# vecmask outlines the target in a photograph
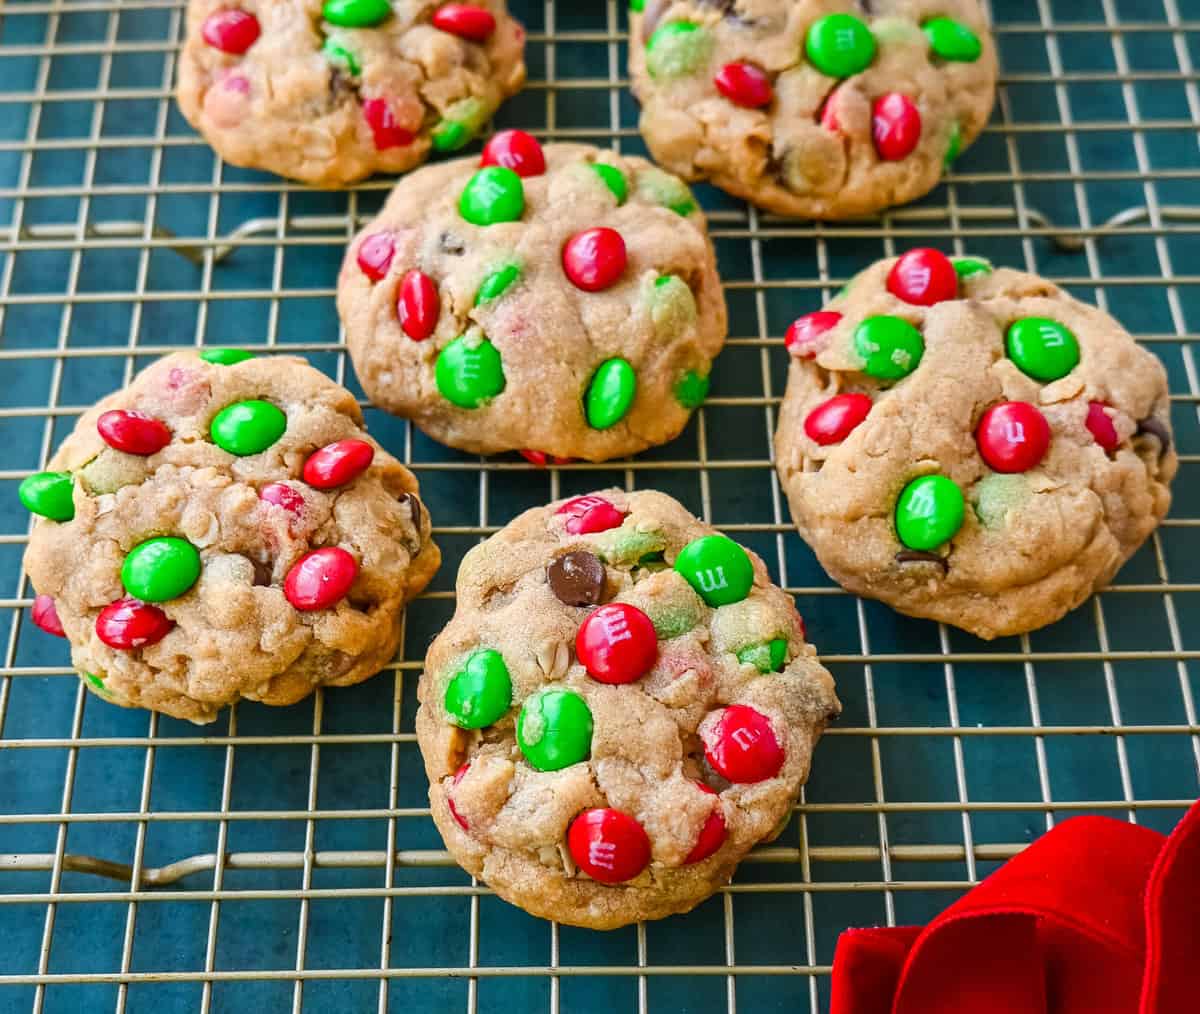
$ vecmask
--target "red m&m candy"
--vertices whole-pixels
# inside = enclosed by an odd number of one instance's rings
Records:
[[[282,482],[273,482],[263,487],[259,493],[259,498],[263,501],[280,507],[292,514],[301,515],[305,507],[305,499],[299,491]]]
[[[568,240],[563,249],[562,260],[564,271],[573,284],[584,291],[595,292],[605,289],[616,283],[626,269],[627,257],[624,240],[616,230],[600,226],[577,233]]]
[[[359,246],[356,257],[358,266],[371,281],[379,281],[387,275],[394,255],[394,238],[391,233],[381,232],[366,236]]]
[[[201,31],[202,37],[207,44],[223,52],[235,55],[244,53],[259,37],[261,33],[260,24],[254,15],[246,11],[234,9],[225,9],[213,13],[204,21]]]
[[[828,344],[828,334],[842,319],[842,314],[832,311],[818,311],[800,317],[791,324],[785,333],[784,342],[789,353],[800,358],[810,359],[816,357]]]
[[[1005,402],[988,409],[984,414],[977,429],[976,436],[980,454],[988,465],[997,472],[1008,473],[1025,472],[1037,466],[1046,454],[1050,441],[1050,428],[1041,412],[1034,405],[1024,402]]]
[[[546,166],[543,150],[537,140],[532,135],[520,130],[512,129],[499,132],[492,136],[484,147],[480,166],[499,166],[510,169],[525,178],[539,176],[545,172]]]
[[[306,461],[302,473],[305,482],[318,489],[333,489],[349,483],[369,468],[373,460],[375,451],[372,445],[363,440],[345,439],[328,445],[314,452]]]
[[[1111,416],[1106,410],[1109,406],[1105,403],[1100,401],[1090,401],[1085,425],[1097,443],[1108,453],[1114,452],[1119,446],[1121,442]]]
[[[613,603],[599,607],[588,616],[578,630],[576,640],[576,655],[591,677],[606,684],[623,684],[635,682],[653,667],[657,658],[657,638],[653,624],[647,615],[632,605],[621,603]]]
[[[617,527],[623,523],[624,515],[609,501],[597,496],[582,496],[568,501],[557,510],[557,514],[568,515],[564,526],[569,534],[593,534]]]
[[[878,156],[885,161],[896,161],[904,159],[915,150],[920,140],[922,128],[921,116],[916,106],[910,98],[899,93],[889,93],[876,100],[873,110],[873,136]]]
[[[447,806],[452,817],[464,831],[469,831],[469,826],[467,821],[459,812],[454,804],[452,796],[447,793]],[[460,766],[455,773],[452,780],[452,788],[457,787],[469,768],[469,762]]]
[[[145,457],[154,454],[171,442],[171,432],[161,420],[137,411],[112,410],[102,414],[97,421],[97,430],[108,445],[116,450]]]
[[[887,289],[896,297],[912,305],[931,306],[940,302],[957,298],[958,292],[958,274],[949,258],[939,251],[931,248],[918,248],[907,252],[896,261],[888,276]]]
[[[430,277],[415,269],[406,273],[401,283],[397,300],[397,315],[402,328],[413,341],[423,341],[432,335],[440,314],[440,297],[436,286]]]
[[[717,797],[713,809],[702,826],[693,849],[684,860],[685,865],[695,864],[708,858],[720,849],[727,837],[727,827],[721,802]],[[696,786],[702,791],[715,797],[718,795],[708,786],[701,782],[695,782]]]
[[[641,873],[649,863],[651,854],[650,843],[645,831],[637,820],[621,811],[610,808],[596,808],[583,811],[570,825],[567,836],[568,847],[573,859],[580,869],[595,880],[605,883],[621,883],[632,879]]]
[[[717,715],[705,720],[700,730],[707,760],[714,770],[733,783],[755,783],[772,777],[778,773],[785,760],[785,754],[767,717],[753,708],[745,705],[730,705]]]
[[[773,96],[773,90],[769,77],[762,69],[750,63],[732,62],[723,66],[715,76],[714,82],[718,90],[733,103],[748,108],[758,108],[769,104]]]
[[[840,122],[837,115],[838,90],[836,90],[827,97],[818,114],[818,123],[826,130],[832,133],[840,133]]]
[[[806,434],[818,444],[823,446],[843,442],[856,427],[866,419],[872,408],[870,396],[859,393],[848,393],[832,397],[812,410],[805,420],[804,427]]]
[[[284,596],[299,611],[314,611],[329,608],[344,598],[353,584],[358,572],[358,565],[351,554],[338,547],[327,547],[310,552],[301,558],[287,573],[284,583]]]
[[[539,468],[543,468],[550,464],[559,465],[563,465],[571,463],[573,459],[567,457],[563,457],[548,455],[544,452],[530,449],[524,449],[519,452],[525,460]]]
[[[153,645],[162,640],[175,625],[162,610],[153,605],[127,597],[112,603],[104,608],[97,617],[95,626],[96,634],[104,644],[116,650],[133,650]]]
[[[434,26],[443,31],[476,42],[486,41],[495,30],[496,24],[494,16],[486,9],[466,4],[449,3],[441,6],[434,13],[432,19]]]
[[[379,97],[364,100],[363,105],[364,117],[373,134],[374,145],[377,150],[385,150],[410,144],[415,138],[415,134],[399,124],[387,100]]]
[[[65,631],[58,615],[54,599],[48,595],[36,595],[31,612],[33,623],[44,632],[59,637],[65,637]]]

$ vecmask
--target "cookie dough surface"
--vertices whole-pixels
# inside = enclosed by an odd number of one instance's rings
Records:
[[[350,244],[338,282],[338,306],[357,374],[373,403],[414,421],[429,435],[451,446],[476,453],[528,450],[559,457],[598,461],[628,455],[675,438],[707,393],[709,368],[727,336],[725,305],[703,216],[684,184],[641,159],[572,143],[541,147],[525,135],[526,150],[537,163],[524,176],[471,159],[427,167],[399,182],[381,212]],[[474,218],[486,207],[499,219],[491,224],[473,224],[463,211],[469,200]],[[586,269],[569,277],[566,250],[576,251],[572,269]]]
[[[432,815],[454,859],[507,900],[538,916],[602,930],[689,910],[726,883],[749,848],[779,833],[807,776],[813,747],[826,724],[840,709],[829,673],[820,665],[789,596],[771,584],[761,560],[722,537],[697,559],[697,543],[716,533],[662,493],[606,491],[528,511],[467,555],[458,575],[456,614],[430,648],[419,687],[418,738],[429,778]],[[480,653],[498,653],[510,681],[464,697],[461,673],[478,670]],[[587,812],[618,810],[617,831],[580,842]],[[573,698],[574,712],[544,702],[564,694]],[[604,617],[615,606],[634,608],[617,624]],[[707,589],[725,600],[712,606]],[[545,771],[547,757],[560,766]]]
[[[790,375],[776,438],[777,467],[799,529],[831,576],[852,592],[876,598],[907,614],[943,621],[988,639],[1037,629],[1060,618],[1108,582],[1167,514],[1177,458],[1171,443],[1167,378],[1162,364],[1108,315],[1036,276],[957,257],[958,280],[941,254],[921,252],[909,263],[916,286],[949,273],[951,297],[924,307],[893,294],[896,260],[881,261],[862,274],[823,313],[803,318],[792,331]],[[877,322],[896,317],[917,328],[919,345],[902,352]],[[830,427],[830,398],[861,395],[861,414]],[[916,487],[902,506],[907,485],[928,475],[945,478]]]
[[[451,151],[468,143],[502,103],[525,83],[524,30],[508,15],[505,0],[475,0],[471,17],[445,20],[445,9],[464,5],[395,0],[240,0],[235,7],[223,0],[189,0],[186,37],[180,58],[177,98],[183,114],[225,160],[237,166],[262,169],[319,186],[342,186],[378,172],[401,173],[425,161],[432,148]]]
[[[69,521],[38,520],[24,562],[37,593],[52,598],[76,666],[89,689],[115,704],[144,707],[198,723],[211,722],[221,708],[244,698],[278,706],[297,702],[319,686],[349,686],[373,675],[392,659],[399,643],[401,608],[428,583],[440,561],[414,476],[366,435],[357,402],[347,391],[296,357],[255,358],[229,365],[212,364],[192,353],[176,353],[151,365],[130,384],[87,412],[50,462],[50,470],[70,475]],[[128,615],[109,618],[105,608],[130,596],[129,562],[138,547],[159,537],[186,541],[199,557],[199,576],[190,587]],[[235,455],[214,443],[213,431],[231,432],[225,409],[246,402],[269,402],[286,416],[286,429],[261,452]],[[319,549],[354,578],[339,600],[301,609],[293,605],[295,570],[310,552]],[[167,427],[165,446],[149,455],[115,449],[99,432],[116,411],[137,412]],[[323,489],[308,484],[314,452],[344,440],[358,452],[358,474],[322,480]],[[110,635],[161,638],[144,646],[116,649],[99,636],[107,622]],[[180,569],[160,564],[154,578],[160,584]],[[253,427],[238,430],[242,452]],[[32,500],[45,509],[46,494]],[[260,408],[258,422],[273,414]]]
[[[997,75],[996,51],[980,4],[974,0],[645,0],[631,16],[630,71],[634,91],[642,104],[641,130],[655,159],[666,169],[690,180],[706,179],[726,191],[779,214],[820,220],[862,216],[917,199],[936,186],[947,164],[982,132],[992,109]]]

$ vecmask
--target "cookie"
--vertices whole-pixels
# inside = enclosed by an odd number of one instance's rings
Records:
[[[1106,313],[1082,303],[1042,278],[965,257],[950,259],[935,250],[919,249],[873,265],[823,311],[802,317],[788,330],[791,370],[776,437],[776,463],[796,524],[832,578],[853,592],[881,600],[906,614],[940,620],[987,639],[1029,631],[1057,620],[1109,581],[1166,515],[1178,462],[1171,440],[1168,383],[1163,365]]]
[[[504,100],[524,84],[524,30],[508,13],[504,0],[479,0],[472,4],[420,2],[413,0],[247,0],[189,0],[186,39],[180,54],[177,99],[185,117],[226,161],[322,186],[339,187],[378,172],[400,173],[424,162],[431,150],[451,152],[468,144]]]
[[[273,705],[293,704],[320,686],[347,686],[369,678],[393,658],[399,642],[401,608],[429,582],[440,560],[413,475],[367,436],[357,402],[347,391],[296,357],[254,358],[228,349],[168,355],[86,413],[43,472],[24,479],[19,492],[26,507],[38,516],[25,556],[25,567],[38,594],[32,618],[43,630],[69,639],[74,664],[90,690],[113,704],[143,707],[197,723],[211,722],[221,708],[243,698]]]
[[[656,161],[687,180],[703,180],[778,214],[814,219],[837,219],[867,215],[918,199],[936,186],[944,170],[983,129],[993,106],[997,74],[996,52],[980,3],[970,0],[634,0],[630,16],[630,71],[633,89],[642,104],[641,131]]]
[[[466,555],[457,578],[457,612],[430,648],[418,689],[417,736],[429,776],[431,813],[454,859],[508,901],[537,916],[603,930],[689,910],[726,884],[748,849],[779,834],[807,776],[813,748],[824,727],[840,710],[830,675],[820,664],[790,597],[771,583],[763,562],[659,492],[622,493],[614,488],[528,511]]]
[[[374,404],[415,421],[429,436],[475,454],[527,449],[537,455],[600,461],[635,453],[676,437],[707,393],[710,365],[726,338],[726,311],[703,215],[684,184],[641,159],[572,143],[542,147],[524,132],[510,131],[492,137],[481,158],[430,166],[400,181],[377,218],[352,240],[338,284],[338,307],[358,377]]]

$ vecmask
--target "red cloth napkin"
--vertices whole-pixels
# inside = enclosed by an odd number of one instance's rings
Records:
[[[1104,817],[1079,817],[1063,822],[1004,865],[927,926],[846,930],[839,939],[833,965],[831,1014],[1198,1014],[1200,1010],[1200,802],[1195,804],[1169,838],[1148,829]]]

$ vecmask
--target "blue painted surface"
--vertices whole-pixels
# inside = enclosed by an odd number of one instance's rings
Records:
[[[184,236],[203,236],[214,212],[218,233],[283,209],[283,190],[271,176],[225,167],[219,201],[208,195],[214,160],[170,104],[154,98],[90,101],[106,66],[87,46],[104,41],[110,16],[65,6],[55,38],[66,50],[49,60],[48,88],[86,94],[42,105],[38,139],[86,138],[97,115],[101,138],[147,137],[164,109],[168,142],[156,167],[151,148],[100,147],[90,168],[97,193],[85,204],[76,192],[90,172],[86,148],[40,149],[30,162],[25,224],[144,220],[147,196],[104,189],[157,179],[180,187],[156,198],[155,224]],[[141,345],[261,343],[269,332],[270,299],[213,299],[201,317],[202,271],[167,249],[91,249],[74,263],[69,244],[32,244],[0,255],[14,260],[0,349],[91,348],[114,349],[112,356],[64,360],[58,404],[83,407],[122,383],[130,334]],[[1079,225],[1082,202],[1095,222],[1146,200],[1131,131],[1076,132],[1080,169],[1130,174],[1072,184],[1063,132],[989,133],[959,162],[959,173],[983,178],[952,186],[958,206],[1011,208],[1019,198],[1065,225]],[[1175,334],[1154,236],[1130,230],[1096,243],[1100,274],[1134,281],[1096,287],[1083,256],[1058,252],[1043,236],[1027,240],[1032,266],[1094,301],[1100,294],[1136,334]],[[973,813],[975,842],[1028,842],[1044,828],[1034,739],[1024,736],[969,736],[961,747],[970,799],[1030,803],[1030,808]],[[530,975],[479,981],[479,1011],[548,1009],[551,928],[488,896],[479,905],[479,965],[530,967]],[[203,968],[211,905],[174,897],[179,891],[211,889],[212,873],[197,873],[137,908],[131,970],[192,971]],[[217,970],[294,968],[301,905],[294,899],[222,902],[214,960]],[[950,648],[985,658],[954,667],[959,717],[964,727],[1030,724],[1025,667],[986,656],[1021,650],[1016,638],[988,645],[951,632]],[[461,967],[468,962],[469,898],[396,896],[388,958],[392,968]],[[169,745],[197,730],[167,718],[157,720],[149,805],[154,812],[220,810],[226,748]],[[787,887],[777,893],[735,893],[731,901],[738,964],[807,964],[803,892]],[[380,964],[383,901],[375,897],[314,901],[308,912],[306,967],[372,969]],[[232,775],[232,811],[305,808],[312,760],[308,745],[238,745]],[[119,971],[129,906],[115,902],[58,906],[49,965],[51,974]],[[952,739],[930,735],[879,740],[883,790],[887,801],[957,801]],[[1117,67],[1108,32],[1060,35],[1071,118],[1078,124],[1129,119],[1120,85],[1093,79]],[[70,808],[100,815],[139,809],[147,757],[143,746],[79,750]],[[1045,742],[1052,797],[1060,801],[1121,799],[1123,792],[1114,739],[1055,736]],[[951,721],[942,666],[881,663],[872,672],[879,725],[945,727]],[[344,809],[388,806],[390,746],[322,746],[317,791],[321,807]],[[2,743],[70,736],[80,689],[71,675],[11,679]],[[1105,725],[1113,720],[1101,662],[1038,663],[1033,667],[1043,722]],[[1001,35],[1010,118],[1023,126],[1061,121],[1040,32]],[[0,814],[54,813],[62,802],[67,750],[0,749]],[[1126,739],[1132,791],[1138,799],[1188,799],[1200,792],[1190,740],[1163,734]],[[724,901],[718,897],[688,916],[645,927],[648,964],[725,964]],[[1175,661],[1120,661],[1112,672],[1125,722],[1178,725],[1185,717]],[[838,735],[823,742],[806,798],[817,804],[875,800],[870,739]],[[478,524],[478,475],[422,470],[423,463],[471,460],[413,433],[411,458],[439,526]],[[1172,648],[1163,596],[1113,592],[1099,598],[1111,649],[1137,651]],[[1152,169],[1181,175],[1153,183],[1158,202],[1192,205],[1200,162],[1195,130],[1172,127],[1142,133]],[[394,680],[387,677],[325,695],[322,732],[390,732]],[[769,469],[711,470],[713,523],[775,521]],[[770,439],[761,407],[712,406],[705,410],[709,459],[766,459]],[[828,964],[840,929],[885,920],[880,891],[814,892],[815,962]],[[7,3],[0,31],[0,94],[35,88],[40,61],[3,50],[46,41],[49,19]],[[36,972],[47,908],[44,903],[0,903],[0,975]],[[830,654],[862,653],[855,599],[813,594],[798,601],[817,645]],[[74,419],[0,415],[0,473],[38,468],[47,424],[56,446]],[[145,863],[153,867],[217,848],[215,821],[153,821],[146,826]],[[938,629],[869,603],[863,607],[872,652],[939,652]],[[637,964],[637,935],[633,928],[605,935],[563,928],[558,960],[568,966]],[[0,410],[45,406],[52,392],[53,358],[0,361]],[[650,1010],[726,1011],[725,979],[650,977]],[[561,981],[563,1011],[633,1010],[638,982],[628,977],[578,976]],[[280,344],[336,340],[333,301],[317,295],[277,302]],[[808,1010],[808,978],[746,973],[734,986],[740,1010]],[[281,252],[284,288],[329,289],[341,257],[340,239]],[[390,982],[391,1009],[466,1009],[466,980],[418,976]],[[217,294],[272,287],[277,249],[245,245],[212,272]],[[545,472],[491,475],[488,523],[501,524],[551,493]],[[130,863],[137,825],[114,821],[71,824],[66,850]],[[767,236],[761,245],[766,279],[818,278],[816,239]],[[7,606],[0,615],[3,644],[17,626],[15,667],[65,667],[67,651]],[[231,821],[229,851],[303,850],[304,821]],[[214,986],[213,1011],[290,1010],[291,982],[229,982]],[[812,846],[878,845],[876,816],[845,812],[807,816]],[[962,843],[961,813],[888,815],[893,844]],[[1097,612],[1091,603],[1029,641],[1037,652],[1098,651]],[[307,1010],[374,1010],[379,986],[372,980],[337,979],[306,984]],[[237,734],[273,737],[312,732],[313,702],[285,710],[240,706]],[[763,394],[759,349],[726,350],[713,377],[715,397]],[[1171,79],[1132,83],[1143,121],[1188,121],[1185,82]],[[386,820],[318,821],[316,849],[384,850]],[[560,92],[556,125],[610,132],[609,92],[600,89]],[[111,89],[160,89],[166,52],[151,49],[114,56],[107,81]],[[886,251],[881,238],[854,238],[826,228],[829,277],[844,281]],[[82,709],[82,737],[144,737],[151,719],[88,699]],[[127,995],[129,1012],[197,1010],[200,984],[134,984]],[[172,39],[178,12],[130,6],[114,25],[121,43]],[[1195,528],[1171,527],[1160,532],[1164,562],[1172,582],[1200,581]],[[1171,34],[1146,30],[1123,36],[1134,71],[1178,71]],[[560,78],[608,77],[609,47],[601,41],[556,46]],[[51,985],[45,1011],[108,1010],[117,1003],[116,985]],[[767,288],[766,330],[778,337],[793,317],[820,307],[817,289]],[[988,222],[964,251],[1023,266],[1026,248],[1005,221]],[[424,599],[410,609],[404,657],[416,659],[451,611],[449,601]],[[866,675],[861,664],[836,664],[845,727],[867,725]],[[54,852],[55,824],[0,824],[0,853]],[[423,807],[426,780],[413,742],[399,745],[398,807]],[[789,586],[832,587],[807,547],[794,535],[784,536]],[[134,292],[144,268],[147,297],[137,322],[134,299],[38,305],[25,297],[66,294],[73,270],[78,293]],[[301,870],[226,872],[225,889],[295,891]],[[898,921],[924,921],[956,893],[915,889],[893,894]],[[345,214],[348,196],[285,188],[289,215]],[[547,127],[545,93],[529,90],[504,107],[501,126]],[[605,32],[607,4],[558,4],[557,30]],[[22,154],[0,149],[0,223],[13,222]],[[316,870],[314,888],[380,888],[382,869]],[[728,236],[717,243],[726,280],[752,280],[749,241]],[[880,864],[813,863],[815,882],[879,881]],[[655,483],[700,510],[700,475],[692,469],[652,473]],[[794,884],[803,878],[799,865],[745,863],[736,882]],[[1176,272],[1195,276],[1197,231],[1179,228],[1165,238]],[[440,848],[432,823],[422,817],[397,820],[397,848]],[[0,872],[0,900],[49,890],[50,874]],[[467,885],[457,869],[396,869],[397,886]],[[964,880],[964,863],[895,865],[898,880]],[[0,478],[0,536],[26,532],[13,480]],[[1174,518],[1200,518],[1200,491],[1191,462],[1181,468]],[[760,333],[752,292],[729,292],[732,335]],[[21,545],[0,542],[0,599],[18,595]],[[1195,594],[1174,595],[1184,649],[1195,650],[1200,614]],[[1103,23],[1100,0],[1055,0],[1052,13],[1062,21]],[[1175,393],[1188,393],[1184,343],[1157,343]],[[1177,402],[1174,422],[1182,452],[1200,453],[1195,406]],[[30,107],[0,104],[0,143],[26,138]],[[1038,23],[1035,0],[995,0],[999,25]],[[1146,547],[1122,573],[1123,584],[1160,581],[1154,550]],[[371,410],[372,433],[403,455],[406,424]],[[606,473],[563,473],[563,494],[625,479],[619,465]],[[1143,23],[1162,21],[1161,0],[1119,0],[1120,16]],[[446,563],[434,586],[446,590],[470,539],[443,536]],[[119,885],[93,876],[64,874],[62,892],[120,892]],[[0,1012],[31,1010],[33,987],[0,985]],[[646,457],[675,461],[697,455],[696,423],[677,442]],[[1185,330],[1200,328],[1197,287],[1177,288]],[[518,0],[511,5],[534,34],[545,31],[544,4]],[[415,680],[402,684],[400,732],[412,733]],[[775,535],[746,537],[780,575]],[[781,393],[787,361],[781,347],[770,350],[772,393]],[[700,186],[707,209],[739,209],[738,201]],[[1149,808],[1139,819],[1166,830],[1180,812]],[[545,78],[546,47],[530,45],[530,78]],[[636,103],[621,94],[620,126],[636,127]],[[382,189],[360,192],[361,213],[379,206]],[[944,186],[919,205],[945,209],[950,190]],[[1200,1],[1180,0],[1180,16],[1196,24]],[[1200,60],[1200,34],[1185,34],[1192,60]],[[326,353],[314,361],[334,373],[338,358]],[[799,844],[798,819],[781,842]],[[1015,189],[1014,167],[1031,177]],[[226,715],[210,731],[228,732]]]

